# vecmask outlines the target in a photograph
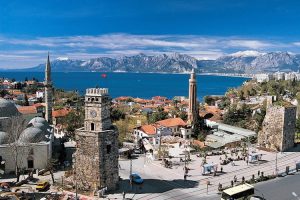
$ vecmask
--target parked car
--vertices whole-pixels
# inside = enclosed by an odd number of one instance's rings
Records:
[[[133,152],[135,154],[142,154],[142,150],[140,149],[134,149]]]
[[[38,182],[36,188],[36,190],[40,190],[38,191],[43,190],[44,190],[50,186],[50,183],[47,181],[40,181],[42,182]]]
[[[131,175],[132,176],[128,178],[131,179],[132,177],[132,182],[137,184],[141,184],[145,181],[136,173],[132,173]]]
[[[8,188],[4,188],[0,187],[0,192],[10,192],[12,191]]]

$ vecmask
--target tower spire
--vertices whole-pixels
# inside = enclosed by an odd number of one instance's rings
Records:
[[[51,69],[50,60],[49,51],[48,54],[45,70],[45,102],[46,106],[45,113],[45,119],[49,122],[47,123],[52,124],[52,88],[51,73]]]
[[[190,75],[189,84],[189,107],[188,118],[188,122],[191,124],[195,119],[197,112],[197,90],[196,75],[194,69],[195,68],[193,68]]]
[[[51,84],[51,69],[50,60],[49,51],[48,53],[46,65],[45,76],[45,80],[46,84]]]

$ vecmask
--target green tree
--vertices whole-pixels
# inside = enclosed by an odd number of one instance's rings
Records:
[[[168,114],[168,113],[163,111],[165,110],[161,107],[158,107],[157,111],[152,113],[152,114],[147,115],[148,119],[148,122],[149,124],[154,123],[158,121],[163,120],[167,118]]]
[[[82,109],[78,110],[73,110],[71,111],[63,118],[57,123],[60,123],[66,126],[66,130],[68,134],[68,137],[74,138],[75,130],[78,128],[82,127],[84,124],[84,110]]]
[[[121,119],[125,119],[125,113],[117,108],[112,108],[111,111],[111,120],[114,121],[112,122],[117,121]]]
[[[0,90],[0,95],[2,98],[6,95],[9,95],[9,92],[7,90],[3,89],[4,90]]]
[[[205,96],[204,98],[204,102],[209,105],[213,105],[215,102],[215,98],[211,96]]]

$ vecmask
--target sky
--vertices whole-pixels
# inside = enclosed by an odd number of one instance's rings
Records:
[[[0,0],[0,68],[17,68],[32,67],[45,62],[48,50],[52,59],[67,57],[73,59],[87,59],[102,56],[115,57],[127,55],[128,56],[143,53],[151,55],[176,52],[190,55],[198,59],[213,59],[239,51],[249,50],[262,52],[279,51],[286,51],[300,54],[300,1],[296,0],[41,0]]]

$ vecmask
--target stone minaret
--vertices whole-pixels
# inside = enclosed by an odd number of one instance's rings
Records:
[[[45,101],[46,105],[45,114],[45,119],[49,122],[47,123],[52,124],[52,103],[53,105],[52,98],[52,89],[51,72],[51,67],[50,65],[49,52],[48,55],[45,72],[45,84],[44,82],[45,88]]]
[[[189,107],[188,118],[188,122],[191,124],[194,120],[195,117],[197,113],[197,88],[196,79],[196,75],[193,68],[190,76],[189,83]]]
[[[116,127],[112,125],[110,117],[110,107],[111,99],[108,94],[108,89],[104,88],[91,88],[86,90],[85,101],[85,114],[84,127],[76,130],[75,137],[77,146],[75,156],[75,161],[74,168],[76,172],[75,179],[79,188],[83,190],[95,191],[106,186],[110,190],[115,190],[119,179],[118,151],[118,131]]]

